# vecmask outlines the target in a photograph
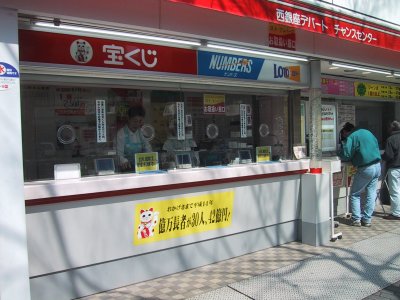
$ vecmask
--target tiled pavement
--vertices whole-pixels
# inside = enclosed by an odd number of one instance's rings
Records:
[[[82,300],[142,300],[146,299],[155,300],[185,299],[202,295],[208,292],[220,289],[232,284],[239,283],[246,280],[296,263],[322,254],[340,249],[347,249],[355,243],[381,235],[394,230],[400,234],[400,221],[386,220],[382,219],[383,214],[381,206],[377,206],[372,228],[349,226],[349,221],[343,218],[337,218],[341,225],[337,229],[343,233],[343,238],[326,246],[316,247],[294,242],[256,252],[213,264],[191,270],[132,285],[82,298]],[[400,299],[400,281],[391,285],[363,299],[365,300]],[[221,289],[227,292],[225,299],[238,299],[237,295],[230,297],[230,289]],[[385,211],[390,211],[389,207],[385,205]],[[243,295],[243,299],[253,299],[248,297]],[[351,282],[348,287],[351,289]]]

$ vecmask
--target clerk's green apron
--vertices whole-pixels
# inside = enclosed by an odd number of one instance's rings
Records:
[[[135,155],[136,153],[140,153],[144,151],[143,147],[144,141],[142,141],[142,138],[139,132],[138,134],[140,141],[141,142],[132,142],[129,138],[129,130],[126,126],[124,129],[125,139],[124,153],[125,159],[126,157],[134,170],[135,166]]]

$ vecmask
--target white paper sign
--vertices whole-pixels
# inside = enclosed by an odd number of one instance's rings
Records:
[[[105,100],[96,100],[96,121],[97,137],[97,141],[98,143],[102,143],[107,142],[106,129],[106,105]]]
[[[246,138],[247,136],[247,105],[245,104],[240,104],[240,137],[242,138]]]
[[[327,105],[323,104],[322,107],[321,119],[322,123],[322,151],[335,151],[337,143],[336,126],[336,105]]]
[[[184,106],[184,102],[176,102],[176,106],[177,124],[177,140],[185,140],[185,123]]]

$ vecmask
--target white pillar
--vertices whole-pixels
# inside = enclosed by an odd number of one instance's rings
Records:
[[[331,174],[322,173],[322,155],[321,106],[321,64],[319,60],[310,61],[311,73],[311,84],[309,93],[310,109],[311,116],[309,130],[310,152],[310,174],[306,174],[302,175],[302,242],[309,245],[318,246],[326,244],[330,238],[330,200],[332,195],[331,190]]]
[[[319,60],[310,62],[311,70],[311,85],[309,93],[310,108],[311,118],[309,129],[310,152],[310,173],[318,173],[322,172],[321,159],[322,161],[322,138],[321,107],[322,107],[321,100],[321,64]]]
[[[24,192],[21,122],[20,91],[18,37],[18,17],[16,11],[0,7],[0,26],[1,30],[0,41],[0,159],[0,277],[0,300],[25,300],[30,298],[26,228]]]
[[[301,222],[302,220],[302,243],[314,246],[319,246],[328,244],[330,240],[331,227],[330,210],[330,203],[332,195],[332,177],[331,173],[313,174],[302,174],[301,187],[302,205],[301,209],[302,215]]]

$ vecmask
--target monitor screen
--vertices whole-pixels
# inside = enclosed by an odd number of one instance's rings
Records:
[[[176,162],[178,166],[178,167],[182,167],[189,168],[191,167],[191,160],[190,153],[177,153],[176,156]]]
[[[222,165],[223,161],[223,153],[211,151],[202,151],[199,153],[200,163],[203,166],[218,166]]]
[[[178,162],[181,164],[186,164],[190,163],[190,158],[188,154],[178,154]]]
[[[111,174],[115,172],[115,168],[114,161],[112,158],[103,158],[99,159],[95,159],[95,163],[96,173],[100,174]]]
[[[242,160],[250,160],[252,159],[251,155],[250,150],[240,150],[239,153],[239,159]]]

